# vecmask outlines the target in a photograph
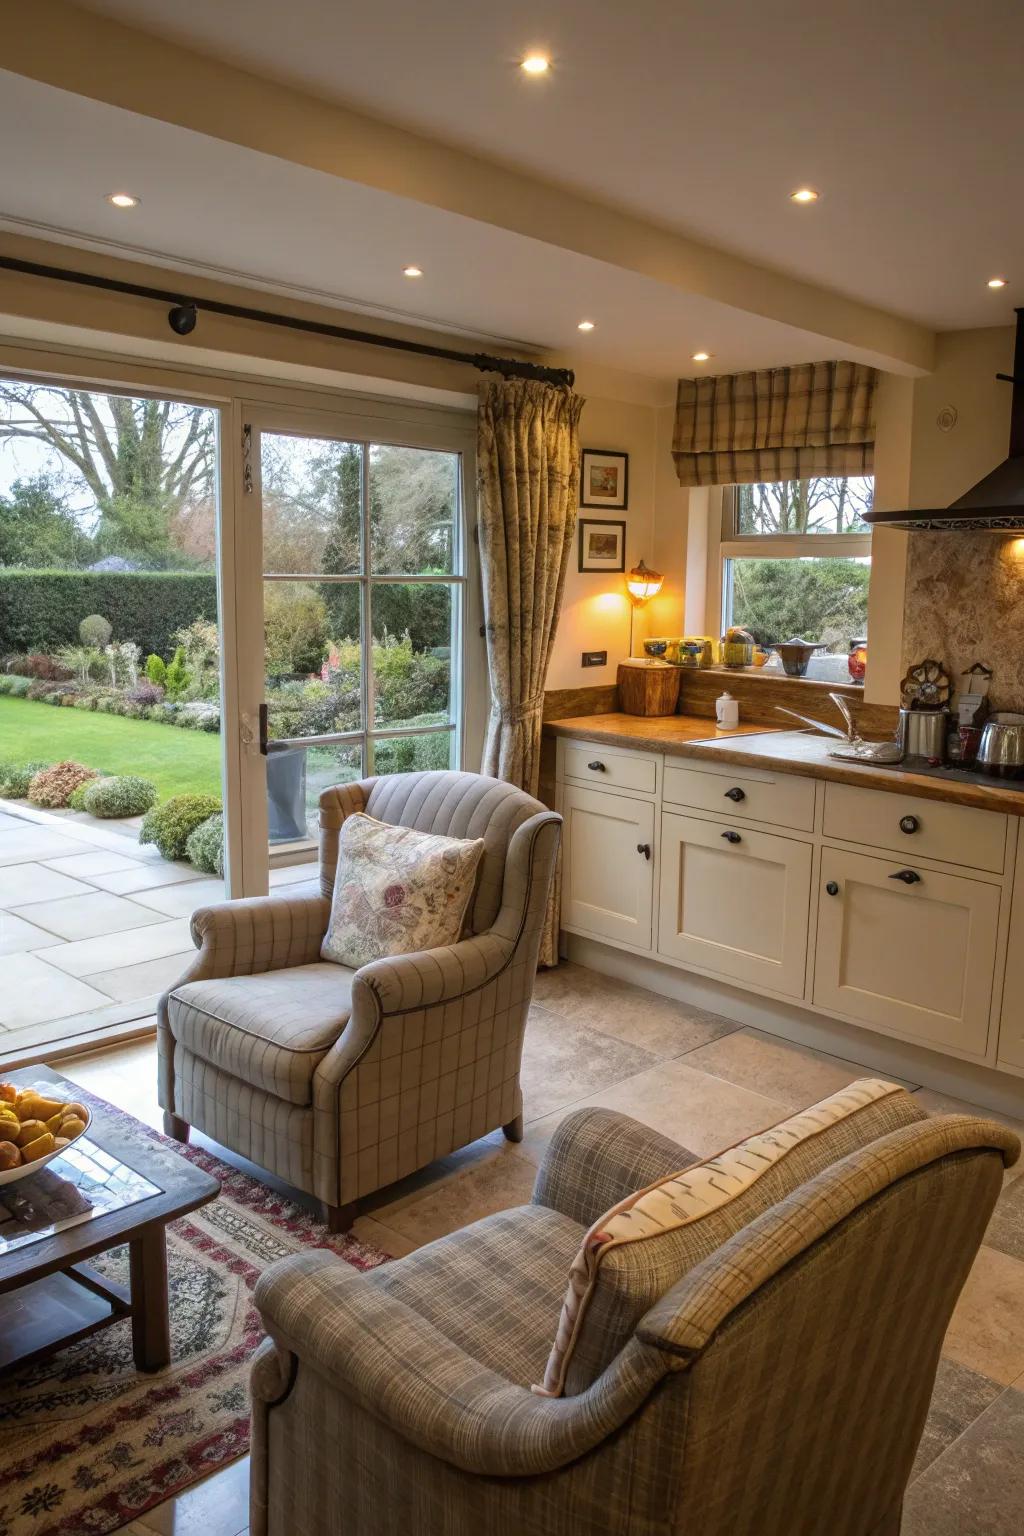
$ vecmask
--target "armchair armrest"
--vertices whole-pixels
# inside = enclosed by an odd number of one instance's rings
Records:
[[[566,1117],[557,1127],[543,1159],[534,1188],[532,1202],[553,1208],[588,1228],[617,1201],[699,1160],[693,1153],[628,1116],[603,1108],[585,1108]]]
[[[371,990],[383,1015],[400,1013],[453,1000],[492,981],[510,960],[515,948],[514,942],[491,931],[447,946],[378,960],[362,967],[357,974],[360,982]]]
[[[331,902],[319,895],[283,893],[265,897],[239,899],[197,909],[191,919],[191,936],[199,953],[177,985],[193,980],[251,974],[318,961],[320,948],[328,923]]]
[[[633,1414],[667,1370],[662,1353],[633,1343],[594,1387],[574,1398],[542,1399],[474,1360],[419,1314],[322,1249],[295,1256],[270,1266],[258,1280],[254,1298],[274,1342],[327,1379],[337,1390],[424,1451],[473,1474],[510,1477],[538,1475],[555,1470],[594,1447]],[[279,1384],[288,1373],[267,1373],[274,1400],[282,1401]]]

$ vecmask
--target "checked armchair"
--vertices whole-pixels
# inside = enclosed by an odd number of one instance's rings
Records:
[[[192,1126],[322,1202],[332,1231],[347,1230],[359,1199],[500,1126],[511,1141],[522,1137],[521,1051],[562,819],[519,789],[485,776],[450,771],[392,775],[328,789],[320,798],[320,889],[296,888],[269,897],[226,902],[194,912],[191,934],[199,952],[181,980],[160,1001],[158,1013],[159,1093],[167,1134],[185,1141]],[[388,823],[485,842],[463,939],[444,948],[379,960],[355,970],[319,959],[328,924],[341,822],[357,810]]]

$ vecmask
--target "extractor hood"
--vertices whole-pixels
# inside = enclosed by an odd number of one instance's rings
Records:
[[[945,509],[926,509],[907,511],[873,511],[865,514],[865,521],[874,526],[919,531],[997,531],[1007,533],[1024,533],[1024,308],[1018,308],[1013,376],[999,374],[995,377],[1012,384],[1011,426],[1008,457],[980,481]]]

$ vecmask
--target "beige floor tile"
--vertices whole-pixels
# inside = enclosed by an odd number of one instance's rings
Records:
[[[46,826],[23,823],[16,828],[0,831],[0,866],[71,855],[90,851],[90,844],[78,841],[60,831],[52,830]]]
[[[157,998],[177,982],[195,957],[195,949],[103,972],[89,974],[88,983],[114,1000],[127,1002],[152,996]]]
[[[526,1117],[535,1119],[655,1064],[656,1056],[606,1033],[590,1029],[580,1022],[557,1015],[535,1005],[531,1008],[526,1031],[521,1079]]]
[[[161,915],[151,909],[103,891],[92,891],[89,895],[65,898],[55,901],[43,901],[12,909],[14,913],[70,942],[124,932],[159,922]]]
[[[119,852],[100,850],[46,861],[48,867],[70,877],[91,880],[92,876],[128,870],[136,866],[138,861]]]
[[[921,1087],[916,1093],[916,1097],[922,1108],[933,1114],[968,1114],[993,1119],[1009,1128],[1024,1142],[1024,1120],[1018,1119],[991,1111],[968,1101]],[[1024,1154],[1016,1164],[1006,1172],[1005,1179],[1010,1182],[1024,1175]]]
[[[955,1310],[943,1346],[943,1354],[1004,1385],[1010,1385],[1024,1373],[1024,1261],[982,1245]]]
[[[0,956],[37,950],[57,944],[61,942],[57,936],[10,912],[0,910]],[[3,975],[0,971],[0,987],[3,983]]]
[[[668,998],[570,962],[563,962],[555,969],[537,973],[533,1000],[551,1012],[640,1047],[659,1057],[670,1058],[688,1052],[737,1029],[739,1025],[716,1014]]]
[[[222,902],[227,898],[223,879],[210,878],[172,884],[168,886],[136,891],[133,895],[133,900],[163,915],[190,917],[197,908]]]
[[[0,964],[0,1026],[11,1031],[82,1013],[93,1008],[101,1008],[110,1004],[107,996],[81,981],[48,964],[41,956],[53,954],[69,946],[55,946],[36,953],[7,955]],[[0,1034],[0,1042],[6,1050],[11,1043]]]
[[[374,1219],[401,1234],[417,1248],[493,1212],[529,1202],[537,1170],[530,1161],[508,1146],[503,1152],[443,1182],[414,1200],[400,1202],[397,1208],[386,1206],[373,1210]]]
[[[690,1067],[689,1057],[661,1063],[642,1073],[615,1084],[541,1120],[529,1123],[519,1152],[538,1161],[556,1125],[570,1110],[599,1105],[625,1113],[676,1141],[700,1157],[708,1157],[755,1132],[786,1118],[791,1109],[786,1103],[737,1086]]]
[[[193,1486],[175,1498],[146,1513],[139,1522],[145,1531],[160,1536],[238,1536],[248,1527],[249,1493],[249,1457],[247,1456]]]
[[[197,881],[203,878],[191,865],[141,859],[133,860],[131,868],[91,877],[92,883],[104,890],[117,894],[125,895],[190,881]]]
[[[65,944],[49,952],[55,957],[54,963],[70,974],[80,976],[103,972],[186,951],[192,947],[188,919],[182,918],[154,924],[127,932]]]
[[[400,1258],[414,1251],[417,1245],[411,1238],[391,1227],[387,1226],[373,1217],[360,1215],[356,1220],[352,1229],[352,1234],[366,1244],[380,1250],[393,1258]]]
[[[6,908],[94,894],[93,886],[52,870],[42,863],[26,862],[0,868],[0,907]]]
[[[743,1028],[690,1053],[686,1064],[784,1103],[791,1109],[804,1108],[840,1090],[856,1079],[875,1075],[867,1067],[749,1028]]]

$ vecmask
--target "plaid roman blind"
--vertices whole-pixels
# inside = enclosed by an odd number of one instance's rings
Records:
[[[845,361],[831,361],[679,381],[673,447],[679,482],[685,486],[768,482],[824,475],[863,475],[872,473],[874,441],[874,396],[878,373],[873,368]]]

